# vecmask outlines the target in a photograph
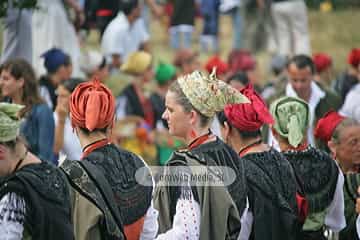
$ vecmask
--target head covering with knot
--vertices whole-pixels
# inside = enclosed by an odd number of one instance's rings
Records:
[[[142,74],[150,67],[152,62],[152,55],[144,51],[138,51],[131,54],[130,55],[127,59],[125,63],[121,66],[120,70],[125,73],[130,74],[137,75]]]
[[[258,130],[265,124],[273,124],[274,120],[272,116],[268,110],[266,105],[262,98],[258,95],[251,84],[249,84],[244,88],[239,91],[248,98],[252,102],[248,104],[229,104],[225,106],[224,111],[226,117],[230,124],[238,129],[242,131],[254,131]]]
[[[65,64],[67,60],[68,57],[69,56],[60,49],[56,48],[51,48],[40,56],[44,58],[44,65],[47,71],[51,73],[53,73],[57,71],[59,67]]]
[[[19,135],[20,121],[18,117],[19,112],[24,106],[16,104],[6,103],[0,103],[0,142],[6,142],[10,141],[15,140],[18,135]]]
[[[313,61],[316,68],[317,73],[321,73],[322,72],[332,65],[332,59],[328,54],[322,53],[318,53],[313,56]]]
[[[331,140],[333,133],[335,129],[345,118],[335,111],[331,110],[332,111],[327,112],[322,118],[318,120],[315,131],[314,136],[315,134],[315,137],[321,140],[325,143],[326,143]]]
[[[282,97],[271,104],[270,111],[273,116],[275,120],[273,127],[279,135],[287,139],[291,146],[296,147],[302,142],[305,136],[310,120],[310,112],[308,104],[304,101],[298,98],[292,97]]]
[[[94,78],[93,80],[79,84],[75,89],[71,95],[70,101],[71,123],[73,127],[77,126],[92,131],[96,129],[102,129],[106,127],[111,126],[114,120],[115,108],[115,99],[111,91],[106,86],[102,84],[98,78]]]
[[[181,89],[194,108],[204,115],[208,117],[212,117],[218,112],[222,111],[227,104],[246,103],[250,102],[247,97],[243,96],[239,91],[227,84],[223,81],[217,79],[214,71],[209,75],[205,75],[203,72],[195,71],[192,73],[184,76],[177,79]]]
[[[227,73],[228,69],[228,64],[222,60],[219,56],[216,55],[208,59],[207,64],[206,62],[205,68],[209,74],[212,72],[213,68],[216,68],[216,75],[222,75]]]
[[[354,68],[358,68],[358,67],[360,63],[360,48],[355,48],[349,53],[348,58],[348,63],[354,67]]]

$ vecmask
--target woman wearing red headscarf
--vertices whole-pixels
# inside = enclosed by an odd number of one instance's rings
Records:
[[[330,111],[322,118],[318,122],[315,131],[315,137],[327,144],[333,157],[338,163],[341,169],[344,174],[345,180],[343,191],[344,191],[345,209],[346,227],[340,233],[340,239],[343,240],[358,239],[356,235],[355,223],[357,215],[355,212],[355,201],[358,195],[357,189],[360,184],[359,163],[360,165],[360,124],[350,118],[346,118],[334,111]]]
[[[140,239],[138,238],[150,239],[154,238],[157,232],[157,211],[152,208],[152,184],[146,185],[140,185],[135,177],[136,171],[141,168],[146,169],[144,162],[134,154],[118,148],[109,141],[110,133],[114,122],[115,106],[115,99],[110,90],[97,79],[80,84],[71,95],[70,102],[71,123],[79,139],[83,150],[82,161],[75,161],[65,160],[62,167],[70,180],[75,197],[79,200],[73,202],[73,216],[76,239],[88,239],[91,233],[91,239],[123,239],[123,232],[127,239]],[[143,174],[150,174],[148,171]],[[102,238],[106,236],[112,238]]]
[[[296,193],[299,188],[292,170],[291,166],[279,152],[271,148],[261,140],[261,127],[266,124],[272,124],[274,121],[261,97],[257,94],[251,85],[248,85],[240,91],[251,101],[251,104],[232,104],[225,106],[224,111],[217,115],[222,129],[222,135],[226,143],[233,147],[243,159],[245,163],[245,169],[248,186],[250,213],[248,219],[251,227],[245,231],[251,233],[249,239],[260,240],[297,239],[296,237],[299,233],[302,225],[300,220],[296,197]]]

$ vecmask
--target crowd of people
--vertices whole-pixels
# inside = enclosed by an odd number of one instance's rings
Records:
[[[307,25],[306,6],[304,0],[257,0],[255,6],[263,17],[262,21],[272,20],[264,28],[274,28],[269,37],[269,48],[275,48],[270,64],[271,76],[266,82],[260,78],[258,63],[251,46],[247,45],[244,13],[248,2],[240,0],[186,0],[157,1],[120,0],[114,1],[38,0],[38,9],[19,9],[9,1],[3,38],[0,73],[0,239],[80,239],[186,239],[293,240],[360,239],[360,106],[357,101],[360,95],[360,48],[350,49],[347,60],[348,66],[339,76],[335,75],[332,57],[325,53],[311,54]],[[174,60],[155,62],[156,53],[151,51],[149,10],[157,18],[165,14],[169,16],[169,50],[174,52]],[[219,14],[229,14],[233,21],[233,49],[224,61],[219,53]],[[95,21],[101,37],[98,51],[84,45],[80,28],[91,26]],[[191,48],[195,17],[201,15],[204,22],[199,53]],[[200,61],[200,55],[211,50],[216,53],[205,62]],[[116,85],[126,85],[121,87],[108,85],[109,78],[117,78]],[[73,14],[74,23],[68,19],[66,8]],[[208,176],[200,179],[193,176]]]

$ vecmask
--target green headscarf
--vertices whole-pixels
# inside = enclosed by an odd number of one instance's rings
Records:
[[[307,129],[310,121],[310,112],[308,104],[302,100],[298,98],[292,97],[282,97],[271,104],[270,111],[276,121],[273,127],[279,135],[283,137],[288,139],[289,144],[296,147],[302,142],[306,134]]]
[[[20,122],[18,115],[19,112],[24,106],[16,104],[4,103],[0,103],[0,142],[6,142],[14,140],[18,135],[19,134]]]
[[[173,79],[176,74],[176,67],[170,64],[165,64],[167,63],[160,62],[160,63],[157,67],[155,73],[155,78],[157,81],[159,85],[163,85],[170,80]]]

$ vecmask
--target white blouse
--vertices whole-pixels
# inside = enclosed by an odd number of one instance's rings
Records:
[[[9,193],[4,195],[0,202],[0,238],[3,240],[21,240],[23,237],[24,226],[25,214],[25,200],[17,194],[13,193]]]

